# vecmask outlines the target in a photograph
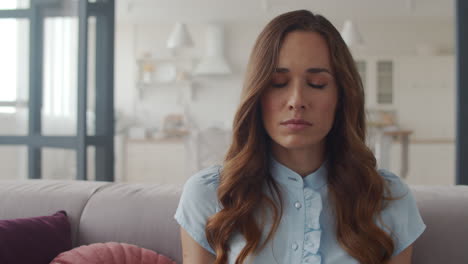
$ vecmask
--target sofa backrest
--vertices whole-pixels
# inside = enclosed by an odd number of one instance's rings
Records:
[[[83,211],[80,223],[78,240],[78,244],[82,245],[100,242],[113,241],[131,243],[152,250],[171,258],[178,263],[182,263],[182,256],[179,226],[173,217],[175,213],[182,190],[181,186],[162,185],[128,184],[119,183],[107,186],[93,195]]]
[[[109,183],[103,182],[67,181],[31,180],[25,180],[21,181],[0,181],[0,219],[11,219],[50,215],[60,210],[66,210],[71,225],[72,241],[74,246],[76,246],[77,236],[82,213],[92,195],[105,186],[109,185]]]
[[[67,211],[71,224],[74,247],[91,243],[112,241],[129,243],[153,250],[173,259],[178,263],[182,263],[182,256],[179,226],[173,217],[182,191],[182,186],[147,184],[135,184],[75,181],[26,180],[22,181],[0,181],[0,219],[9,219],[53,214],[59,210]],[[416,242],[413,255],[413,264],[453,263],[468,263],[468,245],[465,241],[468,236],[468,186],[410,186],[416,200],[423,219],[427,226],[426,230]]]

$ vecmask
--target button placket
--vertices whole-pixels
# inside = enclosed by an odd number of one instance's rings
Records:
[[[309,232],[305,234],[305,238],[304,249],[313,254],[317,254],[321,239],[321,230],[312,230],[314,231],[309,231]]]
[[[315,263],[313,264],[317,263],[317,264],[321,263],[321,255],[319,254],[315,254],[317,255],[311,255],[304,258],[304,263]]]
[[[321,195],[311,189],[306,187],[304,190],[305,218],[306,218],[304,239],[303,252],[303,263],[321,263],[321,257],[318,251],[320,245],[321,233],[320,223],[319,220],[322,209],[322,204]]]

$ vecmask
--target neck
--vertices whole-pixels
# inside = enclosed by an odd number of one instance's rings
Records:
[[[318,144],[317,146],[305,148],[289,149],[285,148],[273,142],[272,147],[272,152],[273,156],[277,161],[286,166],[303,177],[304,177],[316,171],[321,166],[325,159],[324,154],[325,147],[323,143]]]

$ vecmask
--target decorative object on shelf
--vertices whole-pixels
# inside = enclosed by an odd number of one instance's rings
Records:
[[[144,53],[142,62],[140,66],[141,68],[141,72],[140,81],[145,84],[150,84],[152,81],[152,77],[154,70],[154,65],[152,60],[151,59],[151,55],[149,52],[145,52],[147,53]]]
[[[176,66],[172,63],[167,62],[165,63],[160,63],[156,65],[154,73],[154,81],[157,83],[165,83],[172,82],[176,79],[177,71]]]
[[[149,85],[161,83],[165,83],[174,82],[177,76],[177,68],[174,61],[168,61],[152,59],[150,56],[145,55],[145,58],[138,61],[140,70],[140,78],[139,83],[143,85]]]
[[[138,126],[133,126],[128,129],[128,137],[131,139],[145,139],[146,137],[146,130],[144,127]]]
[[[368,126],[381,128],[382,127],[396,126],[396,114],[395,110],[391,110],[371,109],[367,109],[368,120],[367,123]]]
[[[181,70],[177,72],[176,82],[177,81],[186,81],[190,79],[190,75],[187,71]]]
[[[224,29],[223,25],[219,24],[212,23],[207,26],[206,30],[206,51],[205,55],[201,59],[200,63],[196,67],[193,73],[195,75],[209,75],[228,74],[232,72],[230,67],[227,62],[224,56]]]
[[[193,59],[181,58],[151,58],[151,63],[155,69],[152,73],[150,82],[146,82],[142,80],[138,81],[136,86],[139,100],[143,99],[145,93],[150,89],[169,89],[174,90],[177,94],[177,104],[183,105],[192,101],[194,96],[193,89],[193,84],[192,77],[190,73],[193,68]],[[141,58],[138,62],[141,68],[146,61]]]
[[[179,137],[187,135],[189,131],[184,118],[183,114],[169,114],[164,118],[163,125],[163,130],[166,136],[169,137]]]
[[[343,29],[341,32],[341,35],[343,39],[349,47],[355,46],[362,45],[364,42],[363,38],[357,27],[351,20],[346,20],[344,24]]]
[[[181,48],[192,47],[193,43],[192,38],[189,33],[185,24],[181,22],[178,22],[169,36],[166,45],[170,52],[170,56],[166,56],[154,58],[146,52],[142,58],[138,60],[140,75],[137,85],[138,93],[138,99],[142,100],[146,92],[150,88],[165,88],[174,89],[177,93],[177,104],[184,105],[190,102],[193,99],[191,74],[195,64],[193,58],[184,58],[177,53]]]

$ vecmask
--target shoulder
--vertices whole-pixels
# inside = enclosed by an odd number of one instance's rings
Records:
[[[415,203],[415,200],[408,185],[402,178],[388,170],[383,169],[379,169],[378,171],[380,175],[384,178],[385,182],[387,188],[384,189],[384,196],[393,198],[390,200],[384,200],[383,213],[384,215],[397,217],[399,213],[407,209],[407,207]]]
[[[379,169],[378,172],[384,179],[385,180],[389,190],[391,196],[396,197],[400,197],[408,195],[409,192],[410,194],[410,189],[408,185],[401,178],[401,177],[388,170],[384,169]],[[386,195],[389,195],[387,192]]]
[[[411,244],[422,234],[426,227],[426,226],[421,216],[415,199],[407,183],[397,175],[387,170],[379,169],[378,172],[385,180],[388,185],[391,197],[396,199],[387,201],[388,202],[379,215],[382,217],[383,225],[379,222],[378,225],[390,234],[395,242],[395,249],[393,256],[397,255]]]
[[[189,178],[184,185],[182,193],[174,217],[177,222],[182,226],[189,235],[203,247],[213,254],[216,254],[208,242],[205,233],[205,226],[209,217],[219,212],[220,208],[217,196],[217,189],[219,185],[220,172],[221,166],[211,166],[196,173]]]
[[[188,189],[202,190],[205,191],[212,190],[210,191],[216,190],[219,185],[221,166],[219,165],[214,165],[201,170],[190,177],[188,179],[184,185],[184,191]]]
[[[182,194],[180,199],[181,203],[192,204],[198,207],[203,206],[210,208],[216,208],[218,204],[217,201],[217,189],[219,185],[220,174],[221,166],[216,165],[204,169],[196,173],[190,177],[188,179],[184,185]]]

